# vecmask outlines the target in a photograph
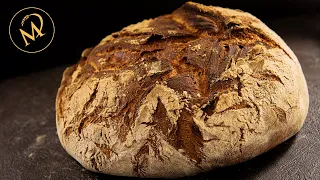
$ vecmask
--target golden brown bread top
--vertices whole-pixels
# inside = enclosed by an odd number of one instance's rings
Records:
[[[182,6],[171,14],[162,16],[155,19],[145,20],[139,23],[129,26],[118,32],[108,36],[99,43],[103,44],[107,42],[114,42],[115,37],[122,36],[153,35],[157,35],[162,36],[163,39],[170,37],[181,37],[190,36],[208,38],[213,38],[221,40],[227,40],[233,42],[248,44],[258,41],[266,42],[270,45],[278,46],[284,50],[292,58],[296,57],[279,36],[270,29],[261,21],[249,13],[237,10],[212,6],[207,6],[192,2],[188,2]],[[145,42],[150,36],[146,36],[139,38],[142,41],[129,41],[133,44],[144,44]]]
[[[206,6],[192,2],[188,2],[182,6],[171,14],[158,17],[154,19],[145,20],[139,23],[131,25],[118,32],[112,34],[103,39],[95,48],[86,49],[82,55],[88,73],[95,71],[116,71],[142,62],[154,58],[161,60],[168,60],[174,65],[172,72],[167,75],[168,78],[187,71],[194,70],[199,71],[199,68],[208,73],[208,77],[209,85],[200,80],[201,86],[208,86],[204,91],[213,84],[211,83],[227,68],[231,56],[240,57],[248,52],[253,45],[259,43],[269,47],[279,47],[286,53],[297,63],[297,60],[295,56],[282,39],[258,19],[250,14],[239,10],[235,10],[211,6]],[[210,52],[215,50],[215,53]]]
[[[197,71],[201,70],[206,71],[209,84],[200,80],[201,86],[209,86],[204,88],[204,92],[221,73],[225,70],[230,61],[231,56],[240,57],[248,52],[251,46],[257,43],[270,47],[277,47],[281,48],[295,61],[297,61],[295,56],[282,39],[266,26],[258,19],[250,14],[241,11],[211,6],[206,6],[192,2],[188,2],[182,6],[171,14],[158,17],[154,19],[145,20],[141,22],[127,27],[118,32],[112,34],[103,39],[96,47],[85,50],[82,55],[85,62],[88,73],[95,71],[116,71],[135,64],[154,58],[170,61],[174,66],[172,71],[167,78],[192,70]],[[215,51],[215,53],[210,52]]]

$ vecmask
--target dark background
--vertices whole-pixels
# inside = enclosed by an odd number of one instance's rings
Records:
[[[130,24],[136,23],[144,19],[156,17],[160,15],[170,13],[185,2],[180,0],[144,1],[124,1],[120,0],[112,1],[95,1],[91,0],[82,2],[30,1],[21,2],[10,0],[1,5],[1,27],[5,32],[1,34],[1,44],[6,48],[1,50],[0,77],[0,180],[41,180],[45,179],[64,180],[85,180],[122,179],[122,178],[94,173],[86,170],[70,156],[66,152],[61,146],[56,133],[55,116],[55,99],[64,69],[68,66],[77,62],[83,50],[88,47],[95,46],[105,36]],[[297,56],[300,62],[307,81],[310,99],[309,112],[304,125],[298,134],[268,152],[243,163],[199,174],[185,179],[278,180],[320,180],[320,174],[320,16],[320,0],[269,0],[265,1],[241,0],[197,0],[202,4],[219,6],[240,9],[251,13],[259,18],[284,39]],[[8,30],[9,23],[14,14],[20,10],[31,6],[38,7],[49,13],[55,23],[56,33],[51,45],[43,51],[35,54],[27,54],[17,49],[10,40]]]
[[[136,1],[130,0],[126,1],[120,0],[112,0],[96,1],[90,0],[88,1],[62,1],[58,2],[54,1],[6,1],[6,6],[2,6],[3,10],[2,17],[6,21],[0,25],[4,29],[8,26],[13,15],[20,10],[26,7],[37,7],[46,11],[52,18],[55,24],[56,30],[55,36],[50,46],[42,52],[34,54],[29,54],[22,52],[15,47],[11,41],[7,33],[3,33],[5,36],[5,58],[2,58],[1,65],[0,78],[6,78],[12,76],[19,75],[46,68],[63,64],[71,64],[77,62],[81,53],[85,48],[93,46],[99,43],[101,39],[112,32],[117,31],[130,24],[136,23],[144,19],[157,17],[157,16],[170,13],[187,1],[179,0],[162,0]],[[213,5],[244,10],[253,14],[268,24],[268,21],[279,18],[306,15],[313,15],[320,11],[320,5],[319,0],[268,0],[264,1],[260,0],[198,0],[197,2],[207,5]]]

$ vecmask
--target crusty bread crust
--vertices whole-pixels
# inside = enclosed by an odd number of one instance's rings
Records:
[[[190,175],[209,170],[216,167],[229,165],[245,161],[269,150],[297,133],[302,126],[307,114],[309,101],[306,82],[298,60],[294,54],[281,38],[258,19],[250,14],[240,11],[188,2],[171,14],[148,20],[129,26],[104,38],[96,47],[84,50],[80,62],[65,70],[56,100],[56,121],[59,138],[64,149],[87,169],[113,175],[147,177],[178,177]]]

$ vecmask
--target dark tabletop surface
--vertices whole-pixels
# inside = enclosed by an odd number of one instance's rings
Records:
[[[107,179],[120,178],[90,172],[86,170],[66,153],[61,146],[56,133],[55,118],[55,96],[60,83],[62,73],[66,66],[63,66],[8,79],[0,81],[0,179],[8,180],[15,179],[71,179]],[[211,171],[187,178],[204,179],[260,179],[265,180],[274,179],[278,180],[293,179],[320,179],[320,66],[320,19],[319,16],[301,17],[280,19],[266,23],[283,38],[296,54],[301,64],[307,80],[310,98],[309,112],[305,123],[300,132],[290,139],[270,151],[244,163]]]

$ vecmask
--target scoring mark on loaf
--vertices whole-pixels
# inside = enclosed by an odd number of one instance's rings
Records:
[[[169,134],[172,130],[174,124],[172,124],[167,114],[167,111],[164,105],[158,97],[158,102],[156,110],[154,114],[153,115],[153,120],[151,124],[149,125],[153,125],[155,129],[156,130],[161,133],[165,136],[168,136]]]
[[[169,143],[175,147],[177,150],[182,149],[185,153],[188,156],[198,164],[200,164],[203,157],[202,149],[203,145],[203,139],[198,127],[194,122],[192,116],[193,116],[191,113],[184,109],[182,109],[177,125],[174,131],[169,135],[168,140],[169,138]]]

